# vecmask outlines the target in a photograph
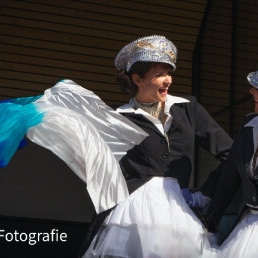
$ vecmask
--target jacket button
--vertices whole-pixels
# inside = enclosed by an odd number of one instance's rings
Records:
[[[255,203],[256,201],[256,197],[254,195],[253,198],[252,198]]]
[[[163,154],[162,156],[164,159],[168,157],[168,153]]]
[[[167,173],[170,171],[169,168],[164,168],[164,172]]]
[[[162,139],[161,142],[161,144],[166,144],[168,142],[164,139]]]
[[[258,179],[258,175],[255,175],[254,178],[257,179]]]

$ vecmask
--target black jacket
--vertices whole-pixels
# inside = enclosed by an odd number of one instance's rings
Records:
[[[232,142],[231,138],[225,132],[214,120],[208,113],[196,100],[193,96],[184,97],[191,102],[173,104],[170,110],[173,119],[172,124],[167,133],[169,144],[163,134],[159,131],[155,125],[142,115],[131,113],[122,114],[132,121],[148,133],[150,135],[144,141],[127,152],[120,162],[124,174],[128,184],[129,192],[133,191],[150,179],[154,176],[169,177],[177,178],[181,188],[188,187],[193,166],[195,144],[197,144],[205,149],[221,160],[225,159],[230,149]],[[219,175],[219,171],[214,171],[210,178],[206,182],[202,189],[205,194],[211,196],[217,179]]]
[[[246,117],[242,126],[232,146],[232,148],[228,157],[224,164],[223,168],[221,172],[221,176],[212,200],[210,204],[209,208],[207,212],[207,221],[208,229],[211,231],[215,231],[218,224],[225,211],[239,189],[240,185],[242,188],[242,194],[243,202],[239,209],[239,214],[241,214],[246,206],[244,204],[249,204],[254,206],[258,206],[257,196],[258,174],[258,169],[256,169],[255,174],[255,178],[253,179],[250,178],[247,173],[247,168],[254,152],[253,135],[253,127],[245,127],[246,124],[258,115],[258,114],[251,114]]]

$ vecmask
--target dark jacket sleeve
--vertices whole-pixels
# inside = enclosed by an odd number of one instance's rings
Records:
[[[211,116],[197,101],[196,106],[196,144],[200,146],[211,153],[214,157],[220,161],[218,167],[211,171],[208,171],[208,175],[207,179],[204,183],[200,189],[201,192],[210,197],[214,194],[215,189],[220,176],[223,162],[225,161],[231,148],[233,140],[231,138],[225,131]]]
[[[224,161],[229,153],[233,141],[229,135],[225,131],[212,117],[203,107],[202,105],[197,102],[196,105],[196,143],[212,154],[216,158],[221,160],[219,161]]]
[[[208,209],[206,216],[208,230],[212,232],[215,231],[220,220],[223,215],[234,197],[239,189],[241,183],[241,179],[239,174],[237,170],[237,166],[236,164],[238,143],[241,138],[240,133],[236,139],[235,139],[228,157],[221,167],[222,168],[220,177],[217,184],[215,191]]]

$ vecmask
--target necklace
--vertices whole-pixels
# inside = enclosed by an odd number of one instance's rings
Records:
[[[161,102],[155,101],[156,102],[146,103],[142,103],[137,101],[135,97],[133,99],[134,107],[136,108],[140,108],[148,113],[154,117],[158,118],[161,122],[163,125],[165,121],[164,122],[165,115],[164,110],[161,105]]]

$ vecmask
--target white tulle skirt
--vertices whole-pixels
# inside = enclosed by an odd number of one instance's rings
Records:
[[[257,242],[258,236],[258,213],[256,212],[248,211],[242,218],[241,220],[231,233],[229,236],[221,246],[220,249],[220,256],[218,257],[225,258],[258,258],[258,246]]]
[[[170,178],[155,177],[148,182],[133,193],[123,202],[119,204],[107,218],[92,242],[88,250],[83,257],[101,257],[146,258],[182,258],[213,257],[216,253],[210,246],[207,237],[207,232],[200,221],[186,203],[181,193],[177,180]]]

